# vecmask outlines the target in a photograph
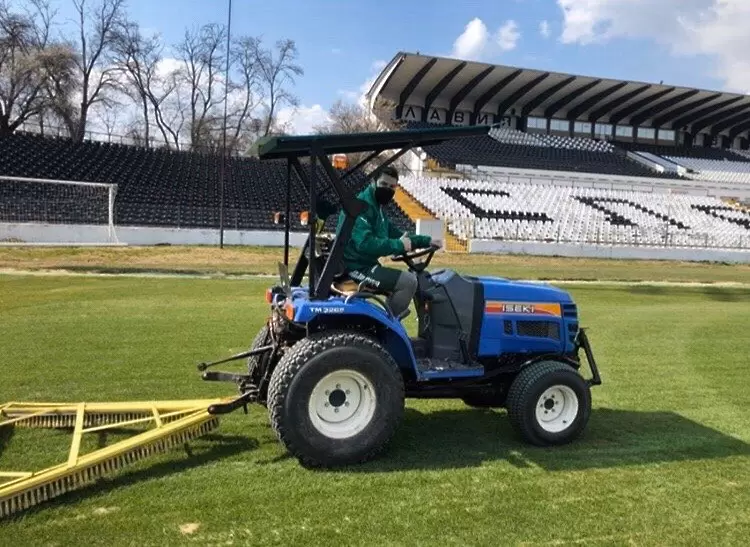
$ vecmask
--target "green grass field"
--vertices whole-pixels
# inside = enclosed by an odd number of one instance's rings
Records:
[[[750,287],[625,285],[566,285],[576,300],[599,362],[604,384],[593,389],[594,410],[585,436],[572,445],[550,449],[532,448],[518,441],[503,411],[476,411],[457,401],[407,401],[407,415],[388,452],[370,464],[335,472],[305,470],[285,454],[260,407],[224,417],[218,431],[193,443],[193,456],[178,450],[140,463],[113,478],[0,522],[0,545],[332,545],[563,545],[745,545],[750,534],[750,430],[747,415],[750,362]],[[263,292],[270,280],[0,275],[0,400],[129,400],[213,397],[233,394],[231,385],[202,383],[194,364],[245,349],[264,319]],[[19,431],[0,434],[0,469],[26,468],[65,459],[64,437],[50,432]],[[746,283],[746,269],[704,265],[699,276]],[[533,277],[533,265],[524,270],[518,265],[519,276]],[[500,266],[483,273],[506,275]]]

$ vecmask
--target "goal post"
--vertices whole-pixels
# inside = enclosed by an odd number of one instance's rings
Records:
[[[114,210],[118,184],[98,182],[73,181],[0,175],[0,245],[120,245],[116,232]]]

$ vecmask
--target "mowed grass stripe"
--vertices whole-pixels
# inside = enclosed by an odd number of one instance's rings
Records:
[[[567,286],[579,305],[582,323],[588,327],[605,384],[593,390],[594,410],[586,435],[573,445],[551,449],[532,448],[517,441],[504,412],[472,410],[458,401],[409,401],[406,416],[389,452],[373,463],[337,472],[307,472],[285,454],[260,407],[225,417],[218,432],[193,443],[193,457],[177,451],[140,463],[118,477],[34,509],[21,518],[0,523],[0,544],[41,544],[134,545],[196,544],[310,545],[340,543],[351,545],[472,545],[584,543],[588,545],[743,544],[750,531],[750,429],[746,419],[750,302],[750,289],[705,288]],[[1,370],[0,400],[123,400],[222,396],[232,392],[231,386],[201,382],[195,363],[245,349],[267,313],[262,296],[268,280],[230,280],[38,277],[0,277]],[[49,462],[47,450],[64,451],[63,436],[45,432],[26,442],[25,431],[0,437],[0,469]]]

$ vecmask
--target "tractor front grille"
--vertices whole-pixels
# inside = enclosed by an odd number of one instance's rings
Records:
[[[577,318],[578,314],[577,313],[577,305],[572,303],[562,304],[563,314],[564,318]]]
[[[517,334],[520,336],[525,336],[543,338],[548,338],[556,340],[560,340],[560,328],[559,323],[552,321],[532,321],[517,321],[516,324]]]

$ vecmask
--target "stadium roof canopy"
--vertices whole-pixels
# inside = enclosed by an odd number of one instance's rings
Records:
[[[658,128],[689,132],[694,135],[704,133],[728,135],[731,139],[746,134],[750,128],[750,96],[669,85],[583,76],[520,68],[425,55],[398,52],[376,79],[368,93],[371,108],[379,98],[397,104],[397,118],[457,124],[498,123],[506,116],[535,117]]]

